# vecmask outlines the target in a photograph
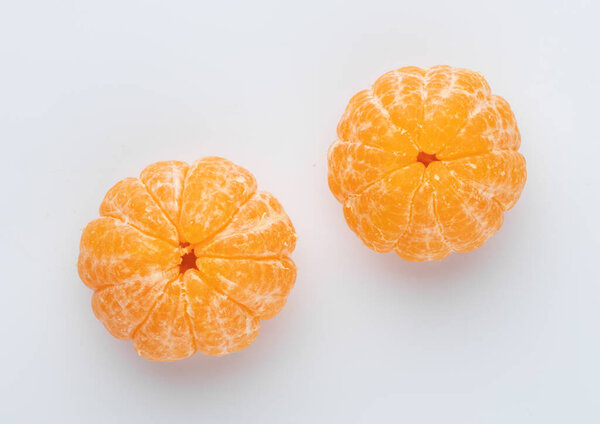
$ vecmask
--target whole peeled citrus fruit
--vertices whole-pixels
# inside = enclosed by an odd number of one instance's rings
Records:
[[[520,136],[514,116],[508,104],[502,97],[492,94],[489,85],[478,72],[446,66],[436,66],[428,69],[406,67],[384,74],[368,89],[359,92],[351,99],[338,126],[338,139],[329,149],[329,185],[336,198],[342,203],[347,223],[368,247],[378,252],[394,251],[405,260],[418,261],[442,259],[452,252],[467,252],[479,247],[501,228],[504,212],[514,206],[524,186],[526,178],[525,158],[518,152]]]
[[[256,181],[249,172],[225,159],[209,156],[190,165],[179,161],[158,162],[147,167],[138,178],[126,178],[109,190],[100,207],[100,218],[89,223],[84,230],[81,240],[78,268],[82,281],[95,291],[92,300],[93,311],[112,335],[120,339],[132,339],[135,350],[146,359],[166,361],[184,358],[198,352],[220,356],[248,347],[258,335],[261,319],[271,318],[282,309],[296,278],[296,266],[288,256],[295,248],[296,235],[292,224],[279,202],[269,193],[256,190]]]

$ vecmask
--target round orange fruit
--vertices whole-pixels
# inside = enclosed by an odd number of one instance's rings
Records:
[[[113,336],[126,340],[132,339],[134,347],[140,355],[150,360],[169,361],[189,357],[197,351],[210,355],[220,356],[243,349],[251,344],[258,334],[261,320],[273,317],[282,309],[296,279],[296,266],[289,256],[295,248],[296,234],[293,225],[280,204],[271,194],[257,190],[255,178],[248,171],[225,159],[209,156],[190,165],[177,161],[158,162],[145,168],[139,178],[125,178],[108,191],[100,207],[100,218],[89,223],[84,230],[81,239],[78,269],[82,281],[93,290],[92,306],[95,314]]]
[[[488,83],[478,72],[447,66],[436,66],[430,68],[406,67],[383,74],[369,89],[358,92],[350,101],[337,128],[338,140],[330,147],[328,155],[330,190],[343,205],[344,215],[349,226],[368,247],[378,252],[394,251],[402,258],[412,261],[440,260],[453,252],[467,252],[478,248],[502,227],[503,213],[517,202],[526,181],[525,158],[518,152],[520,137],[515,118],[508,104],[502,97],[492,94]]]

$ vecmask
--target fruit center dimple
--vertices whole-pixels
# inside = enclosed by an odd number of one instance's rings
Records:
[[[424,152],[420,151],[422,152],[419,152],[417,157],[417,161],[422,163],[427,167],[430,163],[435,161],[439,161],[435,154],[428,154]]]
[[[192,250],[182,255],[181,262],[179,266],[181,274],[184,274],[187,270],[192,269],[198,269],[196,263],[196,256]],[[183,248],[189,247],[189,243],[182,243],[179,245]]]

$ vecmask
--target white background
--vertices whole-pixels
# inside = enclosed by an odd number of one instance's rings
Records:
[[[0,422],[245,423],[395,422],[418,423],[600,423],[598,380],[600,376],[599,188],[599,3],[591,1],[352,1],[210,1],[5,1],[0,3],[0,96],[2,283],[0,302]],[[81,229],[95,216],[105,191],[121,178],[137,175],[148,163],[169,159],[192,160],[209,155],[223,155],[254,172],[261,188],[278,196],[295,224],[300,239],[294,256],[300,274],[285,310],[264,325],[256,342],[247,350],[220,359],[199,355],[174,363],[152,363],[137,356],[129,342],[114,340],[94,317],[90,307],[91,292],[77,279],[76,262]],[[507,215],[502,230],[479,250],[434,263],[408,263],[395,256],[372,253],[349,230],[326,182],[326,150],[335,137],[335,127],[349,98],[386,71],[406,65],[429,66],[438,64],[468,67],[484,73],[495,92],[509,100],[518,119],[529,175],[521,200]]]

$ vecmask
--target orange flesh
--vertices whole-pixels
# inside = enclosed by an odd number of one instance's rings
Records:
[[[254,177],[246,170],[222,158],[204,158],[191,165],[175,161],[155,163],[146,168],[138,178],[128,178],[116,184],[107,194],[100,208],[101,217],[89,223],[82,235],[78,268],[82,281],[95,291],[92,300],[93,311],[113,336],[126,340],[132,339],[136,351],[148,360],[170,361],[185,358],[197,351],[212,355],[220,356],[248,347],[258,335],[260,320],[274,317],[283,307],[296,279],[296,266],[289,257],[295,247],[296,235],[292,224],[279,203],[270,193],[257,192]]]
[[[402,258],[413,261],[441,260],[452,252],[467,252],[480,246],[501,227],[504,212],[514,206],[520,195],[526,180],[525,160],[519,152],[520,137],[515,118],[507,102],[499,96],[491,94],[490,87],[481,75],[473,71],[445,66],[437,66],[427,69],[408,67],[386,73],[376,81],[370,89],[361,91],[351,99],[338,126],[338,140],[329,149],[329,186],[334,195],[343,205],[344,215],[350,227],[368,247],[379,252],[395,251]]]

